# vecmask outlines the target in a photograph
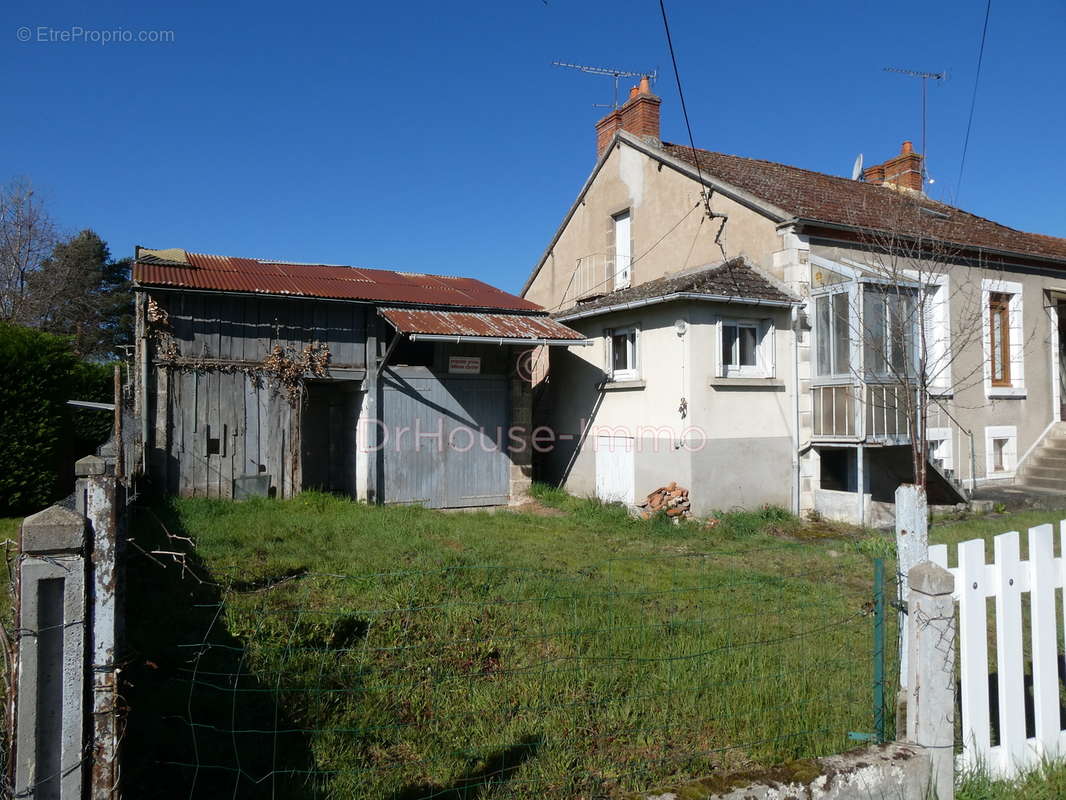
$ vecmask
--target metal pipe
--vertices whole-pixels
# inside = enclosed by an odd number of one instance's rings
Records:
[[[793,511],[797,516],[800,512],[801,498],[801,460],[799,450],[800,435],[799,358],[799,332],[800,322],[798,306],[793,306],[790,313],[790,319],[792,331],[792,346],[793,364],[792,375],[793,381],[792,394],[794,419],[793,424],[793,480],[794,486]]]

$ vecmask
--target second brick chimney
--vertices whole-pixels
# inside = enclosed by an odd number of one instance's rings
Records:
[[[914,152],[912,142],[904,141],[899,155],[881,164],[868,167],[863,172],[863,177],[866,182],[881,185],[889,185],[922,193],[924,184],[922,164],[923,156]]]
[[[597,143],[597,157],[601,156],[617,130],[624,130],[642,138],[653,140],[658,145],[660,137],[660,111],[661,99],[650,91],[649,77],[642,77],[639,86],[632,87],[629,97],[623,105],[608,114],[596,123]]]

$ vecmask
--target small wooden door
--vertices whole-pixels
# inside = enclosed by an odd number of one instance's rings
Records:
[[[596,453],[596,496],[606,502],[620,502],[632,505],[635,500],[635,482],[634,441],[633,437],[600,435],[595,439]]]

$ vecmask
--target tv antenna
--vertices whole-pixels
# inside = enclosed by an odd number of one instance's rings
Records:
[[[926,136],[927,122],[927,86],[929,80],[943,81],[947,79],[947,71],[935,72],[927,72],[895,67],[884,67],[885,71],[892,72],[921,79],[922,91],[922,141],[921,145],[923,180],[926,176],[927,152]]]
[[[612,68],[582,65],[558,61],[553,61],[551,65],[573,69],[590,74],[601,75],[613,77],[613,105],[601,104],[593,104],[597,107],[610,107],[619,108],[619,79],[623,77],[648,78],[653,82],[657,79],[657,70],[641,72],[630,71]]]

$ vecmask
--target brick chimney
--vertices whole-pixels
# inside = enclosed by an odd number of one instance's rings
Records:
[[[924,185],[922,170],[923,155],[914,152],[912,142],[904,141],[899,155],[881,164],[866,168],[863,172],[863,177],[866,182],[881,185],[888,185],[898,188],[902,188],[923,193]]]
[[[639,85],[631,88],[629,97],[623,105],[608,114],[596,123],[597,141],[597,157],[601,156],[617,130],[624,130],[658,144],[660,139],[660,112],[661,98],[651,93],[649,78],[645,76],[641,80]]]

